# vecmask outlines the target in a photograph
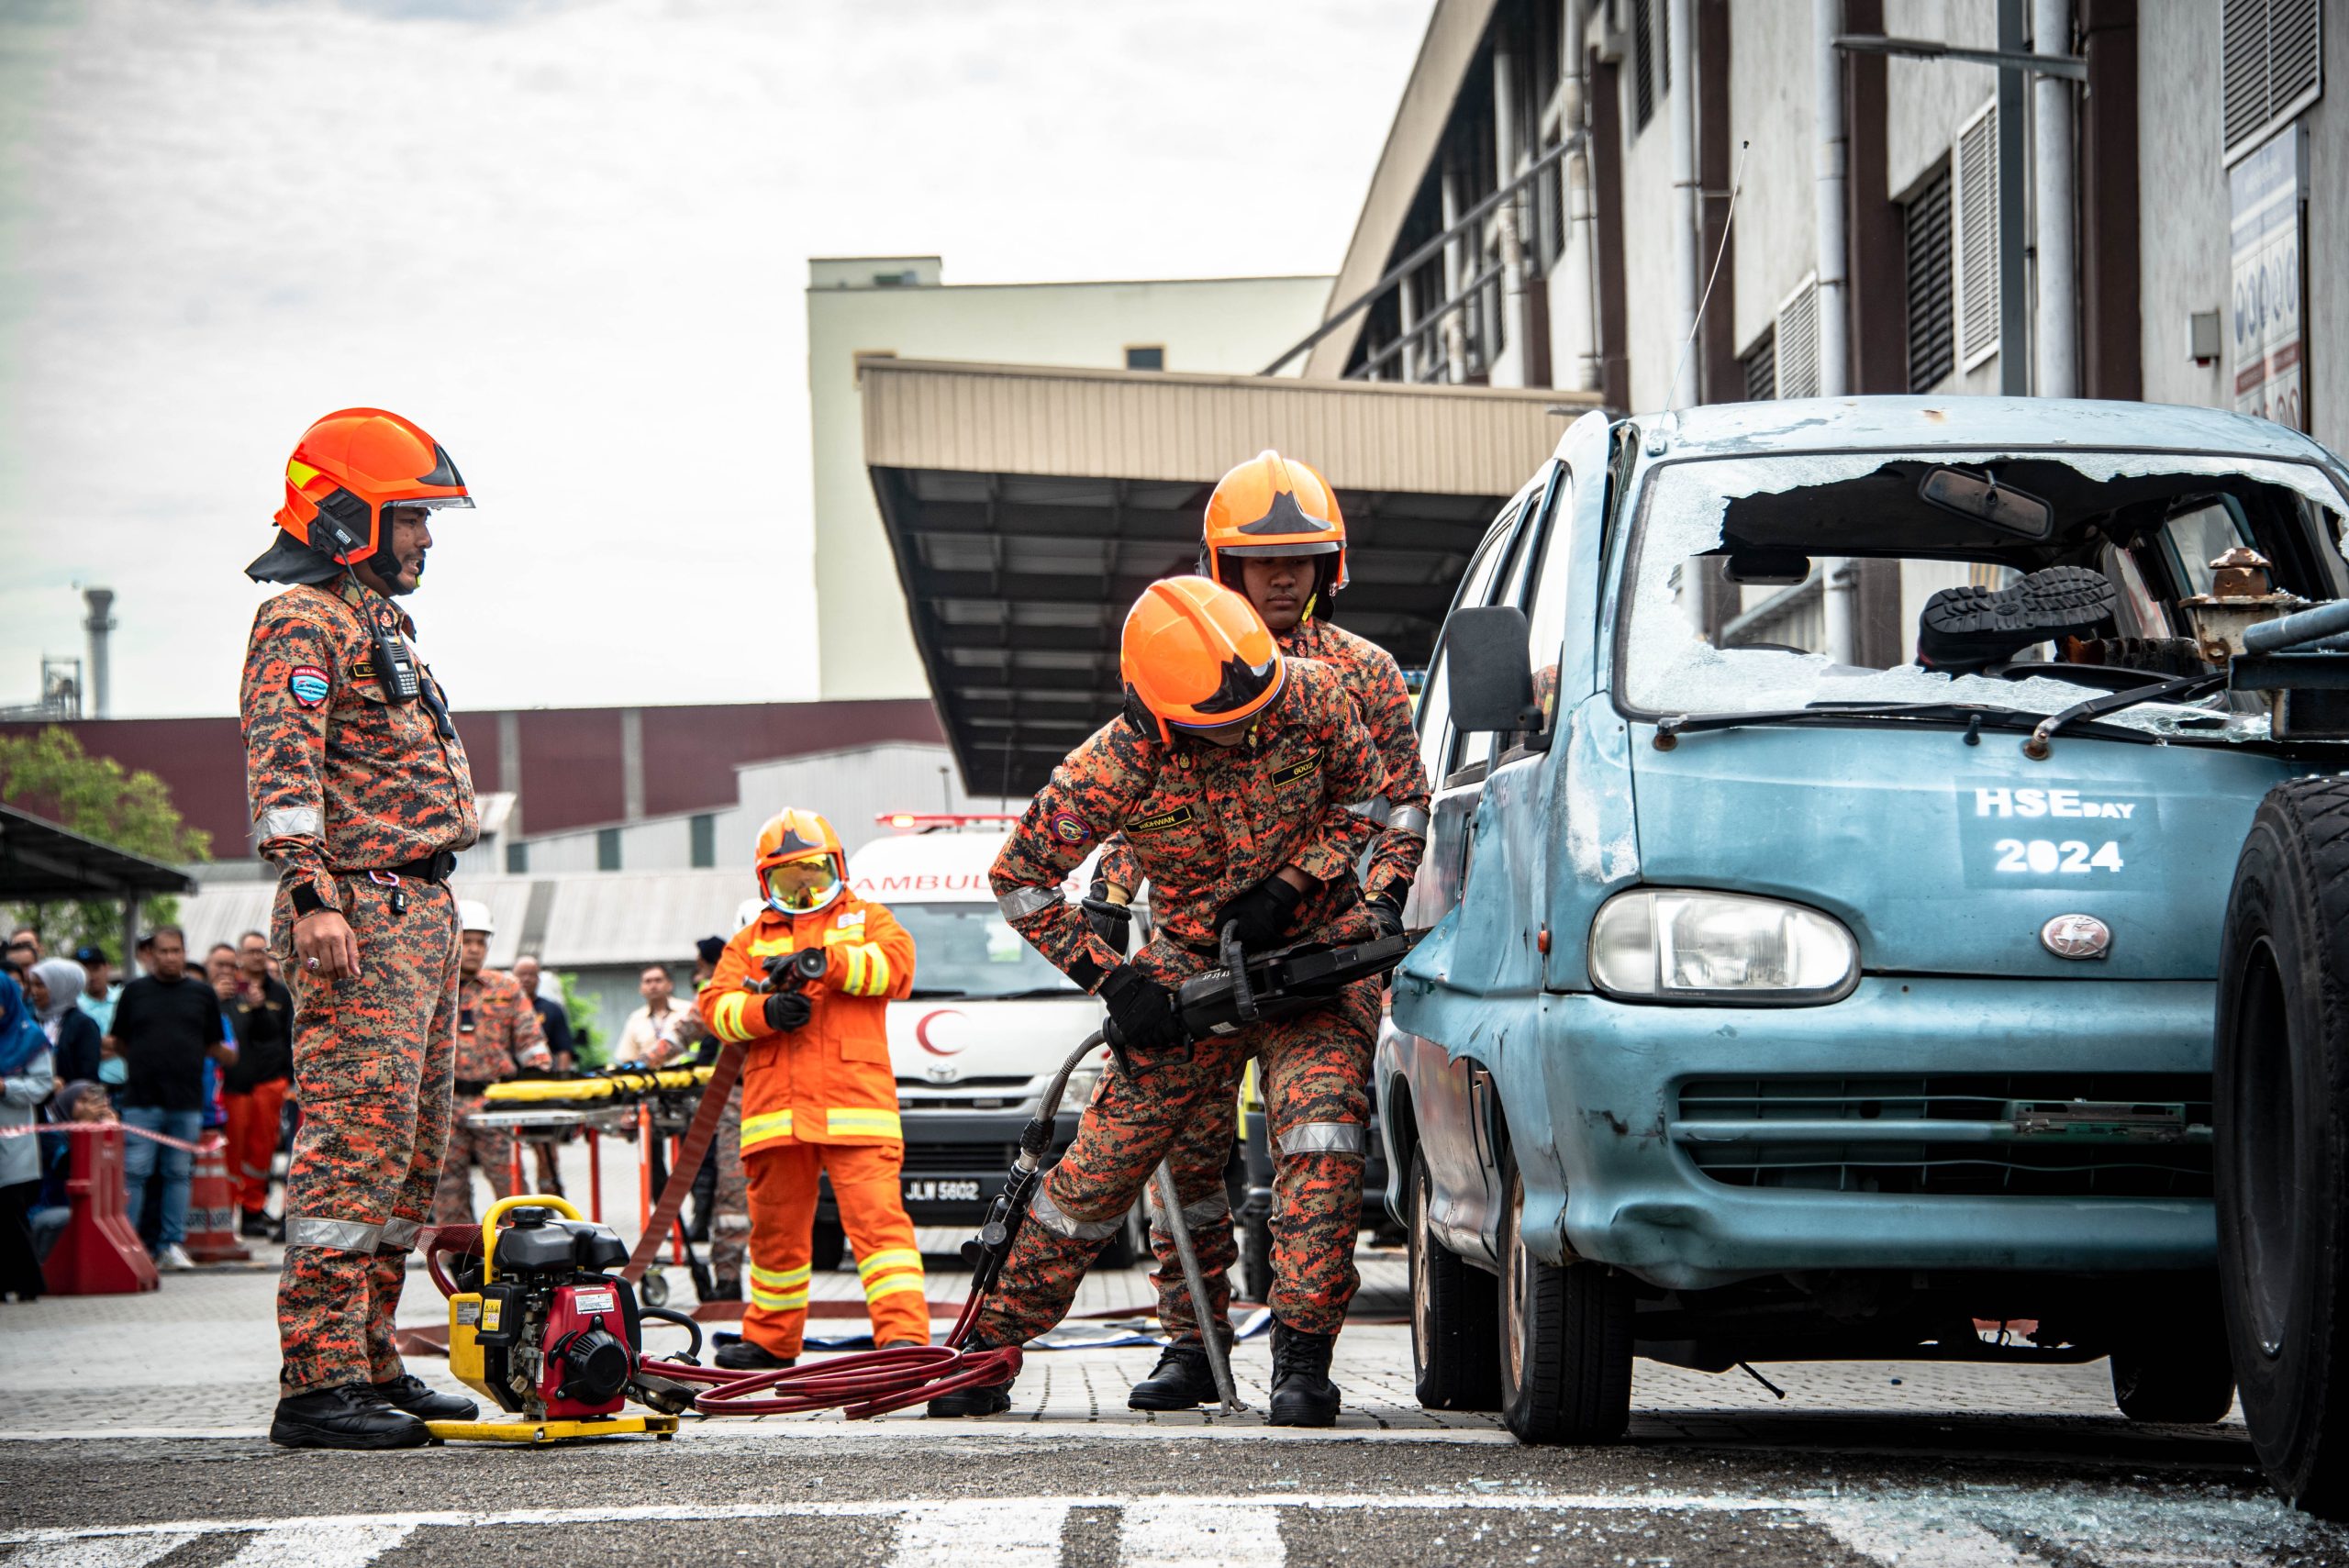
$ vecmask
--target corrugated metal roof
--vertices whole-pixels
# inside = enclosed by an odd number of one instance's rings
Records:
[[[1596,395],[1541,389],[1501,389],[919,361],[870,355],[859,359],[868,467],[1206,484],[1266,446],[1307,459],[1341,490],[1507,496],[1551,454],[1567,421],[1553,408],[1598,406]]]

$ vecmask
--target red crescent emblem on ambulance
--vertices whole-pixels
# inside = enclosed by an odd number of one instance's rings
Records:
[[[915,1035],[918,1044],[932,1054],[945,1057],[958,1054],[967,1047],[963,1044],[941,1044],[933,1041],[930,1033],[932,1024],[942,1018],[964,1016],[957,1009],[938,1009],[924,1015],[915,1026]]]

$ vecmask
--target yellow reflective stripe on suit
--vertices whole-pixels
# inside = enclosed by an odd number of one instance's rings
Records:
[[[754,999],[751,995],[738,991],[729,993],[720,997],[711,1009],[711,1020],[715,1032],[729,1042],[740,1042],[751,1038],[742,1018],[746,1007]]]
[[[858,1270],[866,1299],[871,1302],[887,1295],[924,1289],[925,1281],[919,1251],[909,1249],[891,1249],[875,1252],[871,1257],[859,1260]]]
[[[793,1111],[787,1108],[780,1111],[745,1117],[741,1119],[740,1147],[745,1152],[760,1143],[793,1137]]]
[[[879,944],[865,942],[844,948],[849,971],[841,989],[847,994],[861,996],[885,995],[889,988],[892,972],[886,952]]]
[[[898,1111],[892,1109],[834,1107],[827,1112],[827,1134],[833,1137],[874,1137],[902,1140],[902,1125]],[[749,1123],[745,1121],[746,1135]]]
[[[758,1306],[776,1310],[790,1310],[805,1307],[808,1302],[812,1268],[807,1264],[788,1271],[772,1271],[751,1264],[750,1271],[751,1299]]]

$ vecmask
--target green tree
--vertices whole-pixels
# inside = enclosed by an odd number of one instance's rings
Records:
[[[55,821],[75,833],[153,860],[183,864],[209,860],[209,834],[185,825],[171,800],[168,786],[151,772],[126,769],[113,758],[89,756],[71,730],[50,726],[28,735],[0,736],[0,801]],[[113,949],[118,942],[120,914],[117,905],[102,901],[40,904],[16,909],[13,918],[39,929],[48,951],[67,951],[86,941]],[[162,895],[143,900],[141,913],[150,924],[175,917],[177,899]]]
[[[573,1047],[574,1066],[582,1070],[591,1070],[607,1064],[608,1056],[605,1049],[603,1029],[597,1021],[601,1001],[596,997],[584,995],[576,988],[576,974],[558,971],[556,976],[561,987],[564,1007],[575,1035],[584,1037]]]

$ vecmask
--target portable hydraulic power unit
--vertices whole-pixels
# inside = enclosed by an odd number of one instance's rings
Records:
[[[560,1197],[532,1195],[503,1198],[492,1205],[481,1230],[481,1251],[456,1252],[439,1236],[427,1255],[438,1281],[440,1256],[453,1252],[458,1260],[450,1301],[450,1366],[453,1375],[521,1421],[429,1423],[436,1438],[543,1442],[567,1438],[650,1431],[664,1439],[675,1431],[675,1412],[690,1407],[695,1390],[644,1369],[641,1324],[648,1315],[692,1328],[697,1352],[699,1331],[688,1318],[640,1305],[630,1283],[618,1273],[629,1250],[610,1228],[584,1221]],[[661,1413],[648,1417],[619,1414],[630,1396]]]

